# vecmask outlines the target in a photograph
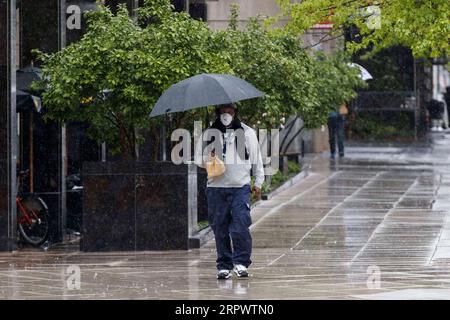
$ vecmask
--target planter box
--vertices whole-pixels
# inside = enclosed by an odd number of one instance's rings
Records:
[[[167,162],[144,163],[136,162],[90,162],[83,165],[83,179],[84,193],[83,197],[82,236],[80,244],[80,251],[113,251],[156,250],[185,250],[189,248],[189,236],[196,232],[197,182],[197,173],[195,165],[177,165]]]
[[[284,183],[269,193],[265,193],[261,195],[261,200],[269,200],[276,195],[285,190],[289,188],[301,180],[307,177],[309,173],[310,166],[304,166],[300,172],[298,174],[284,182]]]

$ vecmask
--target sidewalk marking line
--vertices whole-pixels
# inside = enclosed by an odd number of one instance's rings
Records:
[[[433,253],[430,258],[427,264],[428,266],[431,265],[432,261],[433,261],[437,251],[439,247],[439,243],[441,242],[442,235],[444,230],[447,225],[449,225],[450,219],[448,215],[448,212],[446,212],[446,217],[444,218],[445,220],[441,227],[438,239],[437,239]],[[442,178],[443,180],[442,174],[440,174],[439,184],[437,189],[435,192],[435,198],[433,204],[433,206],[436,202],[437,197],[439,193],[439,189],[441,188],[442,184]]]
[[[282,255],[275,259],[271,262],[267,265],[270,266],[274,264],[279,260],[284,257],[287,253],[283,253]]]
[[[327,214],[323,216],[321,220],[303,236],[290,250],[292,250],[296,247],[313,231],[333,212],[344,203],[352,197],[359,193],[366,185],[374,181],[380,174],[385,173],[382,171],[376,174],[371,178],[364,184],[347,197],[341,202],[332,208],[331,208]]]
[[[272,215],[276,210],[284,205],[289,203],[293,201],[302,195],[306,192],[313,189],[319,185],[323,183],[329,179],[334,175],[338,173],[339,172],[335,172],[334,174],[327,177],[317,184],[307,189],[301,193],[297,195],[287,202],[283,203],[281,203],[278,205],[269,210],[267,213],[260,217],[257,221],[252,224],[249,228],[251,230],[263,220],[270,215]],[[314,173],[310,173],[304,180],[301,180],[289,188],[285,189],[287,190],[310,179],[318,175],[318,174]],[[210,258],[211,256],[216,254],[216,250],[212,250],[205,258]],[[201,261],[199,260],[194,263],[189,264],[189,268],[194,266]],[[286,190],[283,190],[283,191],[273,197],[271,200],[275,199],[278,196]],[[207,243],[214,242],[215,238],[210,239]]]
[[[340,172],[334,172],[334,173],[325,178],[320,182],[309,188],[298,194],[289,200],[289,201],[281,203],[276,206],[272,208],[258,220],[253,224],[250,226],[250,230],[257,226],[260,222],[264,220],[268,217],[272,215],[277,212],[277,210],[284,206],[289,204],[305,194],[306,193],[316,188],[320,185],[326,182]],[[298,183],[304,182],[307,180],[304,180]],[[312,173],[309,177],[313,177]],[[278,195],[273,198],[272,199],[276,198]]]
[[[370,242],[373,238],[377,232],[378,230],[385,221],[388,216],[396,209],[396,207],[403,199],[412,188],[417,185],[418,181],[417,181],[419,177],[417,177],[414,181],[408,188],[404,193],[394,204],[392,208],[388,210],[388,211],[381,221],[374,230],[371,235],[368,239],[365,244],[352,259],[349,264],[349,266],[353,264],[354,262],[359,256],[368,246]]]
[[[354,191],[351,195],[347,196],[344,200],[334,207],[312,228],[292,247],[288,250],[288,252],[292,250],[301,243],[301,241],[305,239],[326,217],[350,197],[358,193],[360,189],[377,177],[381,172],[380,172],[376,174],[368,181],[361,187]],[[309,189],[313,189],[322,184],[328,181],[332,178],[339,173],[341,173],[344,171],[336,171],[336,172],[323,181],[311,188]],[[267,265],[271,266],[287,254],[287,251]],[[304,192],[295,197],[291,200],[292,201],[303,194]],[[286,204],[290,202],[289,200]]]

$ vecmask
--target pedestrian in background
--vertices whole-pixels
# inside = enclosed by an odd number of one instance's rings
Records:
[[[336,150],[336,143],[337,141],[339,157],[341,158],[344,157],[344,139],[345,135],[344,130],[345,126],[346,118],[348,114],[348,109],[345,103],[343,103],[337,107],[335,111],[330,112],[328,118],[329,141],[330,147],[330,156],[333,160],[335,158]]]
[[[447,110],[448,121],[449,127],[450,125],[450,86],[447,86],[446,88],[446,92],[443,93],[443,95]]]
[[[435,99],[431,99],[427,104],[427,109],[430,116],[431,122],[431,130],[434,131],[441,131],[443,130],[442,126],[444,110],[445,104],[441,101],[439,101]]]

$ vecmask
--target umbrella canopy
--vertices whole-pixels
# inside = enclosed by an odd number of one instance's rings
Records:
[[[253,85],[241,79],[231,75],[221,74],[201,74],[189,78],[173,85],[167,90],[163,94],[159,99],[151,112],[150,117],[153,117],[164,114],[185,111],[205,106],[225,104],[260,97],[264,97],[264,93],[255,88]]]
[[[17,81],[17,89],[20,90],[28,92],[32,92],[31,87],[32,82],[41,80],[42,78],[41,69],[34,67],[27,67],[16,71]]]
[[[356,63],[349,63],[350,66],[354,67],[358,67],[360,71],[360,78],[365,81],[373,79],[372,75],[362,66]]]
[[[36,110],[34,111],[40,112],[42,108],[42,103],[41,98],[30,94],[30,93],[21,90],[17,90],[17,95],[16,102],[17,100],[16,111],[19,112],[26,112]]]

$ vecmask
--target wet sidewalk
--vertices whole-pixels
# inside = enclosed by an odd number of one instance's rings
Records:
[[[353,144],[347,148],[346,158],[330,161],[326,154],[308,157],[305,161],[311,164],[311,170],[307,178],[269,200],[261,202],[252,212],[253,220],[252,231],[254,242],[253,264],[250,269],[251,278],[216,281],[214,243],[210,242],[202,248],[188,251],[121,253],[91,253],[69,252],[64,248],[43,252],[26,251],[0,254],[0,298],[19,299],[31,298],[58,299],[268,299],[450,299],[450,144],[450,134],[435,133],[427,141],[402,145],[389,145]],[[79,281],[75,278],[79,269]]]

